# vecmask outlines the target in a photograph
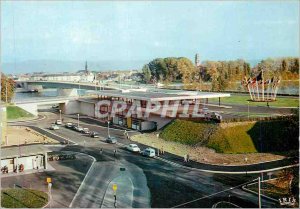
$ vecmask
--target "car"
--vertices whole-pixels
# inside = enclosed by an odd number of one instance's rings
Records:
[[[83,130],[81,132],[85,134],[89,134],[90,132],[88,128],[83,128]]]
[[[155,150],[153,148],[149,148],[149,147],[145,149],[140,153],[144,156],[153,157],[155,157]]]
[[[60,125],[62,125],[62,120],[57,120],[56,119],[55,124]]]
[[[65,127],[68,128],[72,128],[73,126],[73,124],[69,122],[65,124]]]
[[[117,143],[117,141],[116,137],[108,137],[107,139],[106,137],[106,142],[109,143],[113,144]]]
[[[72,128],[76,131],[81,132],[83,131],[83,127],[79,126],[74,126],[74,128]]]
[[[99,138],[99,133],[94,131],[92,132],[91,132],[90,136],[93,138]]]
[[[127,147],[127,150],[134,152],[140,152],[140,148],[135,144],[131,144],[127,145],[126,149]]]
[[[55,124],[51,124],[50,128],[48,129],[53,130],[58,130],[59,128],[60,127]]]

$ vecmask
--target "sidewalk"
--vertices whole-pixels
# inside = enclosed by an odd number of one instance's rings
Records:
[[[299,165],[297,161],[297,163],[295,163],[295,159],[287,158],[281,160],[268,162],[261,163],[257,164],[247,165],[236,166],[214,165],[196,162],[191,160],[189,162],[185,162],[183,161],[183,157],[179,156],[169,153],[165,152],[165,153],[166,154],[157,156],[156,158],[172,164],[176,164],[179,166],[183,166],[210,172],[221,173],[233,173],[240,174],[248,172],[246,173],[259,173],[263,171],[290,166],[293,165]]]
[[[134,188],[133,183],[129,175],[125,172],[119,176],[115,177],[109,184],[107,188],[101,208],[113,208],[115,207],[114,202],[115,204],[114,192],[112,188],[115,183],[117,185],[116,198],[116,207],[119,208],[132,208],[133,202],[133,192]]]

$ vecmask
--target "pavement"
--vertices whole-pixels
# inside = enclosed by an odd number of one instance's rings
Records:
[[[56,181],[60,182],[59,186],[64,189],[58,190],[57,185],[53,187],[57,193],[53,200],[64,204],[57,204],[53,206],[62,207],[101,207],[104,203],[110,205],[112,201],[111,191],[109,190],[114,179],[123,189],[131,194],[131,189],[122,187],[125,181],[130,185],[129,181],[132,180],[133,190],[133,196],[132,201],[123,202],[118,202],[118,204],[128,205],[132,203],[132,207],[171,207],[178,204],[189,201],[198,197],[209,195],[240,184],[258,177],[255,174],[243,175],[238,174],[234,175],[204,172],[196,167],[206,168],[206,164],[198,164],[191,162],[184,164],[181,157],[166,153],[163,157],[165,160],[143,157],[138,154],[131,153],[118,144],[108,144],[103,141],[107,136],[107,127],[102,127],[95,124],[88,124],[82,121],[81,125],[95,131],[100,132],[100,138],[96,139],[69,129],[63,127],[59,130],[43,132],[46,135],[54,135],[62,140],[67,139],[71,140],[76,144],[59,147],[52,147],[56,150],[69,151],[86,153],[96,159],[92,166],[82,168],[74,165],[67,169],[59,166],[55,169],[61,169],[64,175],[62,176],[52,174]],[[257,196],[244,191],[239,187],[231,191],[212,197],[204,199],[188,206],[199,207],[210,207],[217,202],[226,199],[230,193],[233,202],[243,207],[257,207]],[[30,122],[24,125],[36,126],[38,131],[45,129],[57,118],[58,115],[45,113],[47,117],[43,120],[36,122]],[[117,137],[119,142],[123,144],[133,143],[124,137],[124,130],[116,129],[110,129],[111,136]],[[231,166],[213,166],[214,169],[242,169],[247,168],[251,171],[261,167],[257,164],[256,167],[238,166],[235,168]],[[262,201],[263,207],[275,207],[277,203],[264,199]],[[119,167],[124,167],[128,173],[121,179],[114,178],[121,172]],[[80,170],[79,179],[78,177],[73,180],[67,179],[69,171],[73,175]],[[65,121],[76,121],[76,119],[65,116]],[[278,166],[271,163],[262,166]],[[117,150],[117,154],[115,157],[112,151]],[[140,145],[142,149],[145,145]],[[82,175],[81,169],[85,173]]]

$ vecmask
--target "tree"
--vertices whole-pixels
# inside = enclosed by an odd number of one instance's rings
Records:
[[[151,72],[148,64],[147,64],[143,66],[142,71],[142,72],[144,76],[144,81],[147,83],[149,83],[151,79]]]
[[[6,98],[7,99],[7,103],[8,102],[10,102],[13,97],[14,93],[14,81],[3,74],[1,74],[1,101],[2,101],[6,102]],[[7,96],[6,94],[7,92]]]

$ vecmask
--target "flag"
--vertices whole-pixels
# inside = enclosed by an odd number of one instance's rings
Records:
[[[256,78],[257,81],[261,81],[262,79],[262,70]]]

